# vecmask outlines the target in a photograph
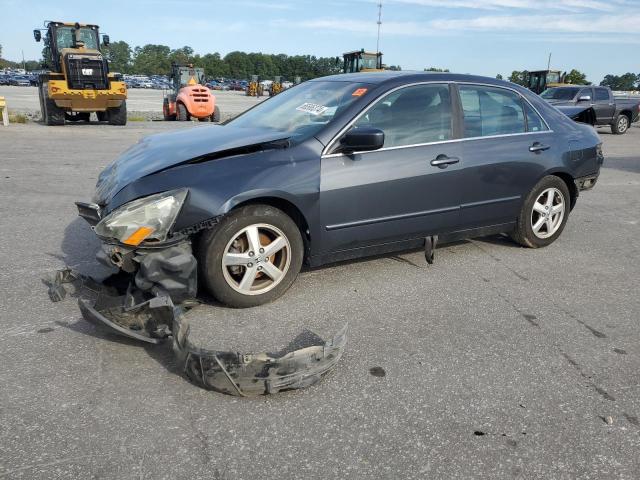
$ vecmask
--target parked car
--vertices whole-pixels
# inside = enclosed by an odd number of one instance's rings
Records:
[[[541,97],[564,112],[564,113],[577,120],[586,119],[587,123],[591,123],[595,125],[609,125],[614,134],[625,134],[632,123],[637,122],[640,116],[640,99],[616,99],[609,87],[589,86],[574,86],[562,86],[549,88],[541,93]],[[586,111],[591,115],[583,115]]]
[[[25,76],[11,76],[9,80],[9,85],[18,86],[31,86],[31,82],[29,78]]]
[[[0,85],[10,85],[10,79],[9,75],[1,74],[0,75]]]
[[[79,204],[80,215],[87,219],[103,242],[100,260],[136,274],[136,285],[146,289],[171,288],[176,296],[193,286],[199,264],[198,280],[222,303],[235,307],[251,307],[279,298],[294,281],[304,262],[312,266],[369,255],[432,246],[438,238],[442,241],[507,232],[518,244],[533,248],[549,246],[561,235],[580,192],[595,185],[603,159],[600,139],[592,126],[576,123],[527,89],[499,80],[468,75],[395,72],[335,75],[313,80],[283,92],[221,126],[200,127],[147,137],[121,155],[99,175],[94,204]]]

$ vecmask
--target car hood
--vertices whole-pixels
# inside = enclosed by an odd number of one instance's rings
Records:
[[[107,205],[112,197],[129,184],[143,177],[186,163],[212,160],[220,157],[246,153],[246,147],[263,145],[288,138],[290,134],[262,128],[241,128],[230,126],[203,126],[173,132],[153,135],[144,138],[127,150],[101,172],[96,187],[94,202],[101,206]]]

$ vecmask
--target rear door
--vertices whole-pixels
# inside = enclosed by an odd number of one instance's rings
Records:
[[[615,111],[615,104],[613,98],[609,89],[600,87],[595,87],[594,90],[593,107],[596,112],[597,119],[597,123],[601,125],[612,124]]]
[[[499,225],[512,222],[517,218],[523,199],[544,170],[543,163],[554,152],[548,127],[529,103],[524,100],[516,91],[507,88],[481,85],[459,84],[459,91],[463,122],[463,129],[462,156],[464,160],[464,172],[461,185],[462,200],[461,209],[461,229],[467,229]]]
[[[388,93],[357,119],[350,128],[370,127],[382,129],[385,134],[384,147],[380,150],[347,155],[331,153],[322,157],[320,204],[324,253],[348,250],[366,246],[393,243],[453,229],[458,224],[460,199],[459,179],[462,165],[459,142],[453,141],[453,121],[450,86],[446,83],[405,86]]]

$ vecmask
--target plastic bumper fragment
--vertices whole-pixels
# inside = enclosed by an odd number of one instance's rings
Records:
[[[265,395],[287,390],[303,388],[314,384],[338,362],[343,354],[347,339],[347,324],[334,337],[323,345],[308,347],[294,351],[280,357],[275,357],[266,353],[252,354],[208,350],[196,347],[189,339],[189,324],[184,318],[177,316],[174,323],[174,351],[185,374],[191,381],[203,388],[239,396]]]

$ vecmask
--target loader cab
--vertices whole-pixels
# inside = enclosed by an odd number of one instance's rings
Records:
[[[182,87],[193,85],[201,85],[205,83],[205,73],[203,68],[197,67],[190,65],[180,66],[182,65],[172,64],[172,78],[175,91],[178,92]]]
[[[46,34],[44,41],[46,52],[44,56],[47,63],[53,72],[62,72],[61,57],[61,53],[63,49],[84,50],[90,50],[96,52],[100,52],[100,47],[99,26],[93,25],[75,23],[75,24],[59,22],[48,22],[45,30]],[[41,30],[34,30],[34,38],[38,43],[42,37]],[[104,35],[104,44],[108,45],[109,41],[108,36]]]
[[[343,54],[343,73],[374,72],[383,71],[382,58],[382,53],[380,52],[373,53],[367,52],[363,49],[362,50],[349,52]]]
[[[564,79],[566,75],[559,71],[551,70],[543,70],[539,71],[535,71],[527,72],[525,78],[525,86],[538,95],[548,88],[554,86],[558,86],[564,84]]]

